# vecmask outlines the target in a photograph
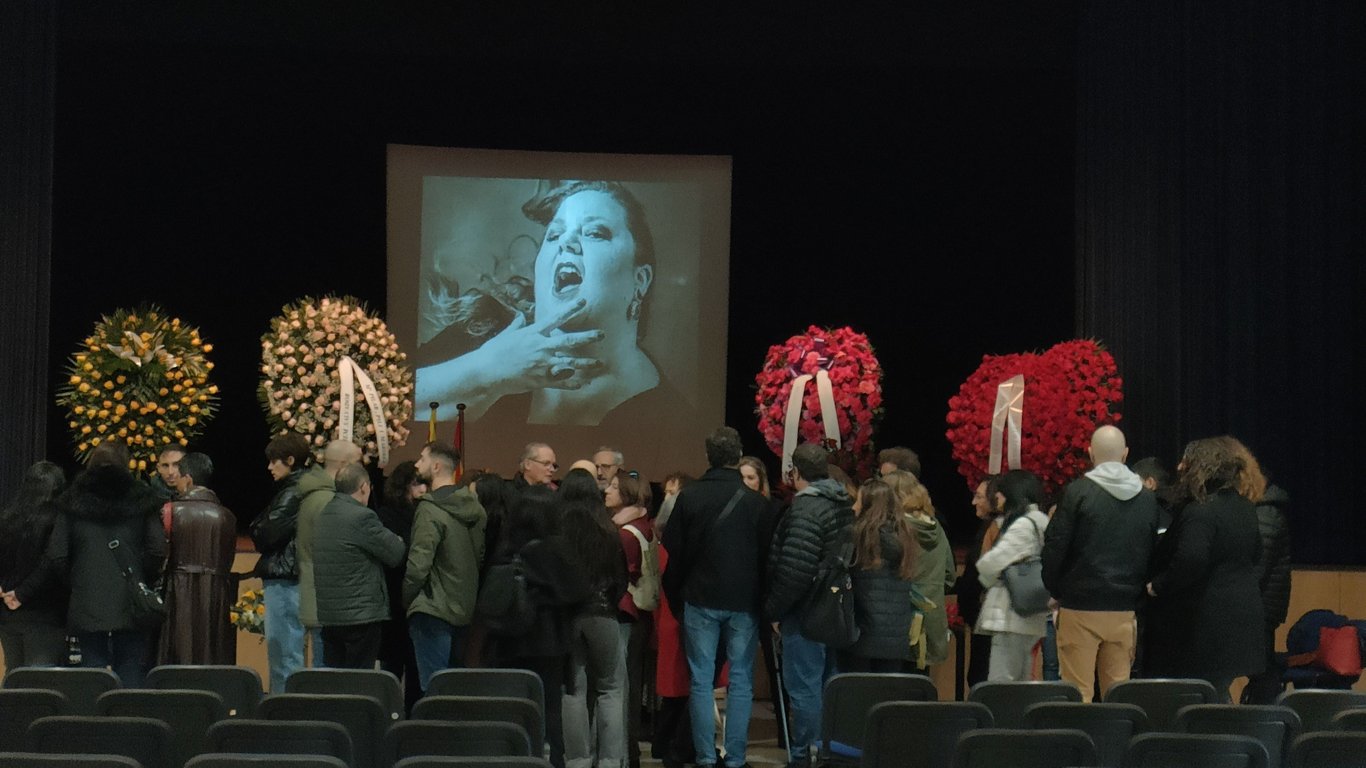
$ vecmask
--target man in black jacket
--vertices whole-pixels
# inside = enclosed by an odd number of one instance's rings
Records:
[[[723,764],[729,768],[744,766],[753,692],[752,677],[757,641],[758,615],[764,555],[772,529],[768,503],[761,495],[745,487],[737,467],[743,452],[737,431],[723,426],[706,439],[705,444],[710,470],[680,492],[662,542],[670,557],[661,580],[671,605],[681,607],[686,656],[691,677],[689,706],[697,766],[716,766],[713,690],[718,644],[730,663]]]
[[[269,692],[282,694],[288,676],[304,666],[305,632],[299,616],[299,595],[296,535],[300,498],[298,482],[314,458],[307,439],[298,433],[289,433],[272,438],[265,451],[271,476],[276,482],[276,490],[269,504],[251,523],[250,534],[260,556],[252,574],[262,578],[267,619],[265,627],[269,673]]]
[[[341,467],[335,479],[336,493],[320,514],[312,545],[316,580],[317,617],[322,629],[324,659],[328,668],[373,669],[379,655],[382,622],[390,615],[383,567],[397,567],[404,557],[406,547],[400,537],[384,528],[376,513],[367,506],[371,490],[368,471],[362,464],[354,463]]]
[[[820,737],[823,686],[834,670],[834,655],[822,644],[806,638],[800,629],[803,612],[820,564],[853,521],[852,501],[842,485],[829,477],[827,454],[821,445],[806,443],[797,447],[792,457],[796,493],[792,505],[772,543],[770,559],[770,591],[763,611],[766,618],[777,623],[775,630],[781,634],[783,680],[791,700],[792,727],[789,740],[789,766],[803,766],[811,761],[811,747]]]
[[[1068,485],[1046,532],[1042,558],[1044,584],[1059,605],[1057,639],[1061,677],[1079,688],[1084,701],[1091,702],[1098,673],[1102,695],[1115,683],[1130,678],[1137,635],[1136,609],[1143,594],[1157,537],[1159,506],[1152,492],[1144,488],[1142,479],[1123,464],[1128,452],[1122,431],[1109,425],[1096,429],[1088,451],[1095,468]]]
[[[1260,585],[1264,610],[1267,663],[1266,672],[1251,676],[1242,696],[1243,704],[1272,704],[1284,687],[1281,677],[1284,670],[1284,662],[1276,657],[1274,640],[1276,629],[1286,621],[1291,587],[1290,535],[1287,514],[1290,496],[1281,488],[1273,484],[1268,486],[1256,508],[1259,532],[1262,543],[1262,554],[1260,562]]]

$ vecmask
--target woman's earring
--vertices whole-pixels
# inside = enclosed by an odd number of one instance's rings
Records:
[[[631,321],[636,321],[640,319],[642,302],[641,298],[637,294],[628,305],[627,312],[627,319]]]

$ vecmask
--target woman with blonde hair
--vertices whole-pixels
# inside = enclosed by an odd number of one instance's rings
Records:
[[[1257,482],[1251,467],[1229,438],[1211,438],[1196,441],[1187,446],[1179,467],[1179,486],[1188,503],[1175,515],[1171,528],[1161,537],[1155,557],[1157,575],[1146,587],[1153,600],[1150,652],[1145,662],[1155,676],[1200,678],[1211,682],[1226,701],[1233,678],[1262,672],[1265,667],[1264,612],[1258,580],[1262,547],[1254,504],[1240,493],[1240,487],[1256,488]]]
[[[882,480],[892,488],[899,507],[915,534],[919,550],[912,578],[918,610],[923,614],[923,625],[915,651],[914,662],[919,671],[923,671],[930,665],[939,663],[948,658],[949,636],[945,591],[952,589],[956,581],[957,571],[952,549],[943,526],[938,523],[935,509],[927,489],[911,472],[898,470],[883,475]]]

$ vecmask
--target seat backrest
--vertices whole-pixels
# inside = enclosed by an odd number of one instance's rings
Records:
[[[846,673],[833,675],[825,684],[822,700],[821,740],[831,754],[839,754],[842,747],[861,751],[869,710],[877,704],[896,701],[938,701],[938,693],[932,681],[924,675],[884,673]]]
[[[542,758],[530,757],[462,757],[440,756],[417,756],[403,759],[394,764],[393,768],[550,768],[550,763]]]
[[[25,752],[0,752],[0,766],[7,768],[141,768],[139,762],[129,757],[111,755],[52,754]]]
[[[230,718],[212,725],[206,735],[206,750],[215,753],[230,753],[242,755],[277,754],[308,755],[325,755],[335,757],[351,766],[353,758],[352,740],[343,726],[333,722],[311,721],[270,721],[241,718]]]
[[[1284,692],[1277,697],[1276,703],[1294,710],[1301,720],[1303,733],[1333,730],[1333,717],[1343,711],[1356,707],[1366,707],[1366,694],[1348,690],[1322,689],[1297,689]]]
[[[1359,768],[1366,764],[1366,733],[1324,732],[1304,733],[1293,741],[1290,750],[1288,764],[1289,768]]]
[[[1081,702],[1081,694],[1075,686],[1061,681],[1027,681],[997,682],[988,681],[972,686],[967,700],[984,704],[992,711],[997,728],[1022,728],[1024,724],[1024,711],[1029,705],[1045,702]]]
[[[254,718],[257,706],[263,697],[263,687],[259,673],[250,667],[223,665],[163,665],[152,668],[146,677],[144,684],[147,688],[164,689],[190,689],[210,691],[218,694],[226,704],[228,717]]]
[[[350,768],[346,762],[334,756],[316,755],[294,755],[284,754],[246,755],[238,753],[207,753],[195,757],[185,763],[184,768],[252,768],[256,766],[263,768],[273,768],[278,765],[287,768]]]
[[[164,722],[156,719],[135,717],[56,716],[40,718],[30,725],[27,738],[28,750],[35,752],[57,754],[67,753],[101,755],[121,755],[138,761],[143,768],[174,768],[173,739],[170,727]]]
[[[1094,743],[1083,731],[1072,729],[1056,729],[1034,730],[993,728],[971,731],[960,736],[955,754],[953,768],[1000,768],[1005,765],[1014,768],[1071,768],[1075,766],[1096,766],[1097,755]]]
[[[69,705],[67,715],[96,715],[96,700],[101,693],[121,687],[118,677],[114,673],[104,669],[51,667],[22,667],[8,671],[3,682],[3,688],[17,688],[44,689],[58,691],[67,697]]]
[[[1148,730],[1147,715],[1136,705],[1111,703],[1049,702],[1029,705],[1024,714],[1025,726],[1032,729],[1076,729],[1087,733],[1095,743],[1099,765],[1114,768],[1121,766],[1129,741],[1135,735]]]
[[[286,679],[285,693],[365,695],[376,699],[385,709],[391,720],[401,720],[406,709],[401,683],[393,673],[383,670],[313,668],[296,671]]]
[[[430,696],[489,696],[530,699],[536,703],[540,712],[545,713],[545,704],[543,687],[540,677],[532,671],[520,669],[475,669],[457,668],[438,671],[431,677],[425,693]]]
[[[35,720],[41,717],[70,714],[70,705],[65,695],[57,691],[37,689],[8,688],[0,690],[0,748],[15,747],[24,744],[28,727]]]
[[[484,721],[509,722],[521,726],[530,736],[533,744],[543,744],[544,732],[542,717],[534,702],[523,698],[459,696],[425,696],[415,704],[410,719],[415,720],[467,721]]]
[[[1212,684],[1207,681],[1196,679],[1153,678],[1149,679],[1132,679],[1115,683],[1104,695],[1104,702],[1135,704],[1143,709],[1148,716],[1150,731],[1171,731],[1177,712],[1184,706],[1219,703],[1220,699]]]
[[[1294,711],[1286,707],[1274,705],[1250,705],[1210,704],[1183,707],[1177,714],[1173,729],[1182,733],[1243,735],[1255,738],[1266,748],[1271,766],[1278,768],[1284,764],[1291,744],[1301,731],[1301,720]]]
[[[521,726],[512,723],[496,722],[455,722],[410,720],[391,724],[385,736],[385,753],[390,764],[404,758],[413,756],[524,757],[532,755],[529,736]]]
[[[1142,734],[1131,740],[1124,763],[1125,768],[1168,768],[1180,765],[1197,765],[1203,768],[1269,768],[1269,756],[1261,742],[1251,736],[1175,733],[1162,732]]]
[[[258,707],[259,718],[269,720],[312,720],[336,723],[343,726],[352,737],[353,761],[354,768],[381,768],[383,738],[391,719],[379,702],[368,696],[341,694],[280,694],[266,696]]]
[[[888,702],[872,706],[865,731],[862,768],[951,768],[959,736],[971,730],[991,728],[994,722],[991,712],[985,705],[973,702]]]
[[[161,720],[170,726],[173,734],[173,758],[176,765],[181,765],[190,758],[205,751],[204,737],[210,725],[226,718],[226,707],[221,697],[212,692],[195,690],[159,689],[117,689],[101,695],[97,702],[98,715],[105,716],[143,717]]]
[[[1338,730],[1352,732],[1366,732],[1366,707],[1355,707],[1340,711],[1332,717],[1331,722],[1333,726],[1332,730]]]

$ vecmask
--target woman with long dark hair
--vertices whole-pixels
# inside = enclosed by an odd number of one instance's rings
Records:
[[[56,568],[45,552],[59,513],[55,501],[67,484],[63,470],[53,462],[41,461],[28,468],[13,500],[0,513],[0,591],[4,598],[0,613],[0,640],[7,668],[13,669],[24,666],[54,666],[61,663],[66,650],[65,634],[66,592],[58,583]]]
[[[566,744],[566,765],[570,768],[588,768],[595,765],[610,768],[621,768],[627,761],[625,709],[625,662],[618,621],[620,601],[627,590],[627,568],[621,541],[598,494],[596,479],[583,469],[571,470],[560,487],[563,535],[586,568],[590,590],[588,600],[578,607],[571,629],[571,676],[564,701]],[[590,719],[590,696],[594,703]]]
[[[1004,518],[997,541],[977,561],[979,580],[987,589],[976,631],[992,635],[988,681],[1031,680],[1033,647],[1046,633],[1046,612],[1024,617],[1014,610],[1003,577],[1005,568],[1019,561],[1040,555],[1049,517],[1040,509],[1044,498],[1042,483],[1033,472],[1016,469],[1003,474],[996,486],[995,501]]]
[[[545,699],[545,726],[551,764],[556,768],[565,768],[565,736],[562,715],[571,624],[579,604],[587,600],[589,588],[581,554],[575,551],[562,533],[560,501],[549,487],[537,486],[524,489],[507,512],[498,549],[493,558],[493,565],[509,563],[516,558],[522,562],[529,598],[536,608],[536,620],[528,632],[519,636],[489,636],[499,666],[532,670],[541,678]]]
[[[917,554],[915,535],[906,516],[901,513],[892,488],[880,480],[871,480],[860,486],[854,508],[856,515],[852,533],[854,558],[853,577],[856,617],[860,632],[858,642],[839,654],[840,672],[908,672],[911,658],[910,637],[915,610],[910,598]]]
[[[1175,514],[1171,528],[1160,538],[1155,557],[1155,577],[1146,589],[1153,599],[1149,649],[1144,664],[1153,675],[1198,678],[1210,681],[1227,701],[1233,678],[1259,673],[1265,668],[1264,611],[1259,586],[1259,562],[1262,550],[1255,505],[1238,491],[1247,463],[1230,439],[1211,438],[1194,441],[1186,449],[1178,467],[1180,492],[1188,502]]]

